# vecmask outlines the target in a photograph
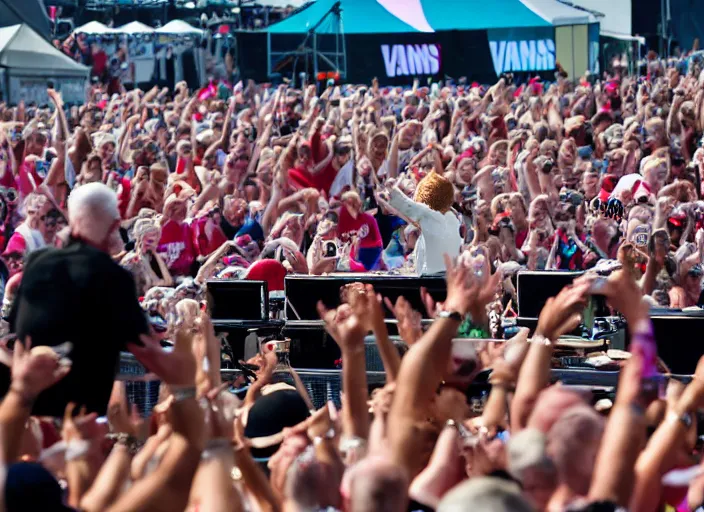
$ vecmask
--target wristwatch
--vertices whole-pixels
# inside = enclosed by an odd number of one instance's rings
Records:
[[[463,315],[456,311],[439,310],[437,313],[436,317],[439,318],[446,318],[454,320],[458,322],[462,322],[464,319]]]
[[[687,430],[692,426],[693,422],[692,414],[688,412],[685,412],[680,415],[673,411],[669,413],[670,420],[674,422],[678,421],[682,423]]]

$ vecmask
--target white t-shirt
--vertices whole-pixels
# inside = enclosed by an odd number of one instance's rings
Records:
[[[394,187],[391,191],[389,204],[401,214],[418,225],[421,230],[421,234],[416,244],[415,252],[416,270],[419,275],[432,274],[445,271],[444,253],[454,259],[459,255],[462,243],[462,239],[460,235],[460,222],[456,215],[450,210],[444,214],[430,208],[422,203],[415,202],[398,189]]]

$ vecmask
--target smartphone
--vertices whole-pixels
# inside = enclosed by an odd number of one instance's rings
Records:
[[[338,253],[338,251],[337,244],[333,241],[326,241],[324,246],[325,248],[324,255],[328,258],[333,257],[337,257]]]

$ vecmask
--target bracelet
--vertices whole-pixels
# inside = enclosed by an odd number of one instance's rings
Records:
[[[144,443],[131,434],[122,432],[123,433],[110,433],[106,435],[106,439],[111,439],[116,441],[116,443],[122,445],[126,447],[131,455],[136,454],[142,447]]]
[[[214,450],[226,448],[229,449],[232,447],[232,443],[229,439],[225,438],[215,438],[207,441],[205,445],[204,450]]]
[[[313,439],[313,444],[316,446],[320,444],[324,441],[326,440],[330,440],[334,439],[335,435],[335,431],[334,428],[330,428],[321,436],[315,436]]]
[[[490,379],[488,382],[492,387],[492,388],[496,387],[497,388],[503,389],[508,392],[516,390],[515,389],[515,385],[511,383],[496,379],[495,381]]]
[[[172,395],[174,398],[174,402],[179,402],[187,400],[196,398],[196,389],[194,385],[190,387],[179,388],[173,389],[175,388],[171,387]]]
[[[88,454],[91,446],[90,442],[86,440],[74,440],[69,442],[66,446],[65,459],[66,462],[70,462],[76,459],[83,457]]]
[[[201,460],[205,461],[214,459],[221,455],[226,454],[234,455],[232,448],[232,443],[229,439],[223,438],[217,438],[207,441],[204,449],[201,455]]]
[[[344,437],[346,438],[341,439],[339,446],[339,450],[343,453],[349,452],[353,450],[361,449],[366,447],[367,441],[364,439],[356,436]]]
[[[546,337],[542,335],[534,335],[533,337],[528,339],[528,343],[534,343],[539,345],[550,346],[552,345],[552,341]]]

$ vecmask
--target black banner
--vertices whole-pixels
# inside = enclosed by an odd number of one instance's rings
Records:
[[[487,82],[495,80],[486,31],[446,31],[434,33],[382,34],[346,35],[347,49],[347,81],[355,83],[368,83],[376,76],[382,85],[410,85],[415,77],[423,79],[430,78],[434,81],[448,77],[455,79],[465,75],[470,81]]]
[[[347,75],[344,81],[348,83],[369,83],[376,76],[381,85],[410,85],[416,76],[423,82],[429,78],[435,81],[450,78],[456,80],[460,77],[467,77],[468,81],[488,84],[496,82],[496,74],[486,30],[476,31],[447,31],[432,33],[383,34],[349,34],[345,36],[347,63]],[[267,34],[263,32],[253,33],[240,32],[236,34],[239,51],[239,65],[242,77],[267,82]],[[277,59],[273,64],[273,71],[289,78],[294,68],[296,73],[306,71],[312,79],[313,68],[311,54],[307,58],[302,56]],[[272,50],[281,53],[299,48],[305,40],[305,35],[287,35],[271,35]],[[317,40],[318,51],[333,53],[337,43],[334,35],[318,35]],[[319,70],[330,69],[319,60]],[[310,37],[306,43],[309,48],[313,45]]]

